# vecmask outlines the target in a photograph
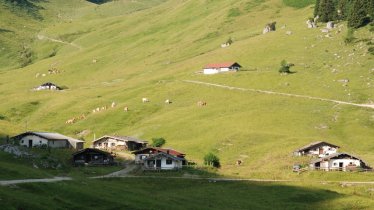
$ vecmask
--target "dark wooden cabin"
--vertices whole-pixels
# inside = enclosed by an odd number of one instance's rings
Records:
[[[77,166],[82,165],[113,165],[114,163],[114,159],[111,153],[106,152],[98,149],[91,148],[87,148],[82,150],[81,150],[73,154],[72,153],[73,159],[73,165]]]

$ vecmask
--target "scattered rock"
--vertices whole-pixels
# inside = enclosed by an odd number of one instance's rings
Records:
[[[329,21],[328,23],[327,21],[326,28],[329,29],[333,29],[335,25],[333,21]]]
[[[270,33],[268,32],[274,31],[276,30],[276,26],[275,28],[276,22],[273,22],[271,23],[266,24],[263,30],[263,34]]]
[[[321,32],[324,33],[329,33],[329,30],[327,29],[321,29]]]
[[[286,35],[292,35],[292,31],[288,31],[287,30]]]

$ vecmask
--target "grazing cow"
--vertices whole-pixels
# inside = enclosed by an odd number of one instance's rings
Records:
[[[113,102],[112,101],[111,108],[113,108],[117,105],[115,104],[117,103]]]
[[[203,101],[199,101],[198,100],[197,105],[201,107],[203,106],[206,106],[207,104],[207,102]]]
[[[67,124],[73,124],[75,121],[74,117],[73,119],[70,119],[65,122]]]
[[[237,160],[236,163],[236,165],[240,166],[242,163],[242,161],[241,160]]]
[[[149,99],[147,98],[142,98],[142,102],[144,103],[149,102]]]
[[[96,112],[99,112],[100,110],[100,108],[98,106],[96,109]]]
[[[93,108],[92,113],[96,113],[96,109],[94,109]]]
[[[129,110],[127,106],[125,107],[124,108],[124,112],[128,112]]]
[[[97,59],[93,59],[92,62],[93,63],[97,63]]]
[[[166,100],[165,101],[166,104],[171,104],[173,102],[169,99],[168,99]]]

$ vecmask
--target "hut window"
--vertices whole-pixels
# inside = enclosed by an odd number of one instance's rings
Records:
[[[166,165],[171,165],[172,163],[172,159],[167,159],[166,161]]]
[[[98,158],[97,154],[96,156],[95,154],[94,159],[97,160]]]
[[[111,146],[115,146],[115,143],[111,143]]]
[[[21,143],[24,143],[24,140],[22,140]]]
[[[40,139],[39,143],[41,144],[42,142]]]
[[[337,166],[337,163],[332,164],[335,166]]]
[[[98,146],[102,146],[102,143],[98,143]]]

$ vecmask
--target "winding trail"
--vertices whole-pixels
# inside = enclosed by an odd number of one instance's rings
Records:
[[[55,182],[71,180],[73,179],[70,177],[54,177],[54,178],[36,179],[31,179],[13,180],[8,180],[0,181],[0,186],[4,186],[17,184],[28,183],[44,183]]]
[[[184,82],[202,85],[209,86],[217,87],[232,90],[247,91],[265,94],[279,95],[282,96],[300,98],[329,102],[340,104],[353,106],[374,109],[374,104],[360,104],[342,101],[317,97],[311,96],[294,94],[286,93],[271,91],[255,89],[247,88],[243,88],[230,86],[212,83],[198,81],[192,80],[181,80]]]
[[[80,46],[76,44],[67,42],[57,39],[52,38],[42,35],[38,34],[40,35],[37,35],[38,39],[41,40],[48,40],[50,41],[64,44],[69,45],[80,50],[84,49]]]

